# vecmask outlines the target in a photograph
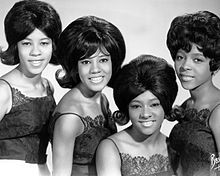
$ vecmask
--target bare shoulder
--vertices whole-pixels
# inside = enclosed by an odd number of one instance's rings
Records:
[[[212,101],[211,105],[212,109],[211,107],[211,113],[210,120],[217,118],[218,115],[220,118],[220,90],[218,89],[214,92],[213,90],[213,95],[211,96],[212,100],[211,103]]]
[[[13,69],[5,74],[1,76],[1,79],[3,79],[10,83],[12,85],[20,85],[18,84],[22,81],[21,80],[16,68]]]
[[[123,129],[122,131],[116,133],[110,136],[106,139],[102,140],[101,144],[99,145],[103,145],[104,148],[113,148],[111,147],[115,148],[117,145],[117,147],[122,145],[124,144],[122,143],[127,141],[127,138],[125,134],[126,133]]]
[[[81,105],[80,101],[78,97],[79,97],[78,93],[73,89],[75,88],[73,88],[64,95],[59,102],[56,108],[56,111],[61,112],[73,112],[79,114],[81,114]]]
[[[0,81],[0,107],[1,107],[0,110],[1,108],[0,113],[0,121],[4,116],[4,115],[10,111],[12,104],[12,94],[11,90],[9,86],[5,81],[1,80]]]
[[[6,81],[0,80],[0,94],[1,98],[0,101],[10,100],[8,99],[11,98],[11,90],[8,84],[9,83],[4,82]]]
[[[56,121],[55,128],[55,130],[57,130],[61,133],[68,135],[78,135],[82,133],[84,128],[84,126],[81,120],[81,110],[80,105],[76,100],[76,98],[73,98],[76,96],[75,93],[70,90],[64,95],[58,104],[54,112],[54,114],[59,112],[60,116]]]
[[[55,124],[55,131],[59,131],[59,133],[68,136],[77,136],[82,133],[83,127],[84,127],[82,122],[79,117],[75,114],[70,114],[72,113],[65,114],[64,112],[64,114],[60,116],[57,120]]]
[[[220,101],[219,104],[218,104],[212,109],[210,117],[210,122],[212,122],[213,120],[214,123],[218,121],[219,123],[220,121]]]
[[[97,156],[100,160],[100,158],[104,158],[106,157],[106,153],[107,153],[112,156],[110,157],[113,159],[114,157],[114,160],[119,157],[119,152],[118,143],[119,143],[117,135],[113,134],[115,135],[112,135],[105,139],[101,141],[98,147],[97,152]]]

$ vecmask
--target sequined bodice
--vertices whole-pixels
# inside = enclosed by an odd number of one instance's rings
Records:
[[[156,154],[152,156],[148,159],[142,156],[137,156],[133,157],[129,154],[124,153],[120,153],[122,164],[121,168],[122,176],[171,176],[172,174],[171,167],[169,163],[169,158],[164,156],[160,154]]]
[[[56,112],[51,123],[54,124],[54,123],[61,115],[66,114],[72,114],[77,116],[80,118],[84,125],[84,130],[82,134],[76,137],[73,156],[73,164],[93,164],[95,163],[94,158],[96,149],[100,141],[113,133],[106,125],[106,119],[103,115],[99,115],[97,116],[93,119],[89,116],[87,116],[83,117],[77,114],[73,113],[62,113]]]
[[[102,140],[112,134],[113,134],[105,125],[105,120],[104,116],[100,115],[93,120],[90,116],[82,117],[81,118],[85,126],[84,132],[79,136],[76,139],[73,157],[74,158],[73,163],[78,164],[88,164],[95,163],[95,152],[97,147],[101,140]]]
[[[49,119],[56,105],[53,96],[52,92],[48,85],[47,90],[47,96],[43,97],[36,98],[28,97],[24,95],[18,90],[14,88],[11,88],[12,94],[12,107],[9,113],[4,116],[0,123],[0,159],[15,159],[24,160],[29,163],[46,163],[46,151],[49,139],[48,130],[48,125]]]
[[[205,174],[209,175],[209,171],[211,163],[211,155],[216,154],[217,150],[214,137],[208,124],[208,120],[211,113],[209,109],[203,109],[199,111],[195,109],[181,109],[178,113],[177,119],[179,123],[175,125],[171,132],[170,136],[170,140],[172,148],[178,152],[180,156],[180,160],[184,176],[191,176],[195,174],[203,175]]]

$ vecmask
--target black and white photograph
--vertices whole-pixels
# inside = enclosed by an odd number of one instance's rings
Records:
[[[186,176],[220,176],[220,21],[220,0],[61,0],[0,0],[1,5],[0,18],[0,176],[7,176]]]

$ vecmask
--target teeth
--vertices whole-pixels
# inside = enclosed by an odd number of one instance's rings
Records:
[[[35,61],[31,61],[31,64],[35,66],[39,66],[40,65],[42,61],[38,60],[33,60]]]
[[[189,81],[193,80],[193,77],[187,76],[183,76],[181,77],[183,81]]]
[[[148,121],[146,122],[142,122],[142,125],[146,127],[148,127],[153,125],[153,121]]]
[[[92,77],[94,78],[90,78],[91,82],[96,83],[98,83],[102,81],[104,79],[101,77]]]

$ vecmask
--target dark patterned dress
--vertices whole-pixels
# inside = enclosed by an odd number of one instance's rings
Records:
[[[84,130],[82,134],[77,137],[76,138],[73,155],[72,176],[95,176],[97,175],[96,171],[95,162],[95,154],[98,144],[99,146],[100,141],[104,139],[112,134],[116,132],[116,126],[111,117],[111,113],[109,109],[107,109],[108,114],[107,112],[106,116],[100,115],[96,116],[93,120],[90,116],[87,116],[83,117],[75,113],[62,113],[56,112],[53,117],[53,118],[50,123],[50,125],[51,135],[53,132],[53,130],[56,120],[63,115],[68,114],[72,114],[79,117],[84,125]],[[107,99],[103,95],[102,100],[102,108],[106,108]]]
[[[179,158],[180,163],[182,170],[184,176],[209,176],[213,173],[210,172],[211,162],[211,157],[213,153],[217,157],[217,149],[214,137],[208,123],[211,112],[209,109],[203,109],[199,111],[195,109],[184,109],[180,107],[176,107],[173,116],[180,122],[175,125],[170,134],[170,140],[172,148],[178,152]],[[178,164],[178,162],[175,163]],[[173,166],[176,167],[178,166]]]
[[[53,93],[50,88],[48,83],[47,90],[47,96],[43,97],[35,98],[28,97],[24,95],[18,90],[12,87],[11,87],[9,83],[5,81],[11,89],[12,95],[12,107],[9,113],[4,116],[0,123],[0,159],[22,160],[28,163],[42,164],[46,163],[46,151],[48,144],[49,139],[48,128],[49,119],[53,112],[56,105],[53,97]]]
[[[170,161],[171,159],[170,158],[171,156],[167,157],[160,154],[157,154],[153,155],[148,159],[142,156],[132,156],[129,154],[120,152],[120,151],[113,139],[109,138],[106,138],[112,141],[115,145],[119,153],[121,161],[121,172],[122,176],[171,176],[175,175],[171,167]],[[167,138],[167,143],[168,153],[172,152],[171,150],[170,152],[169,142]]]

